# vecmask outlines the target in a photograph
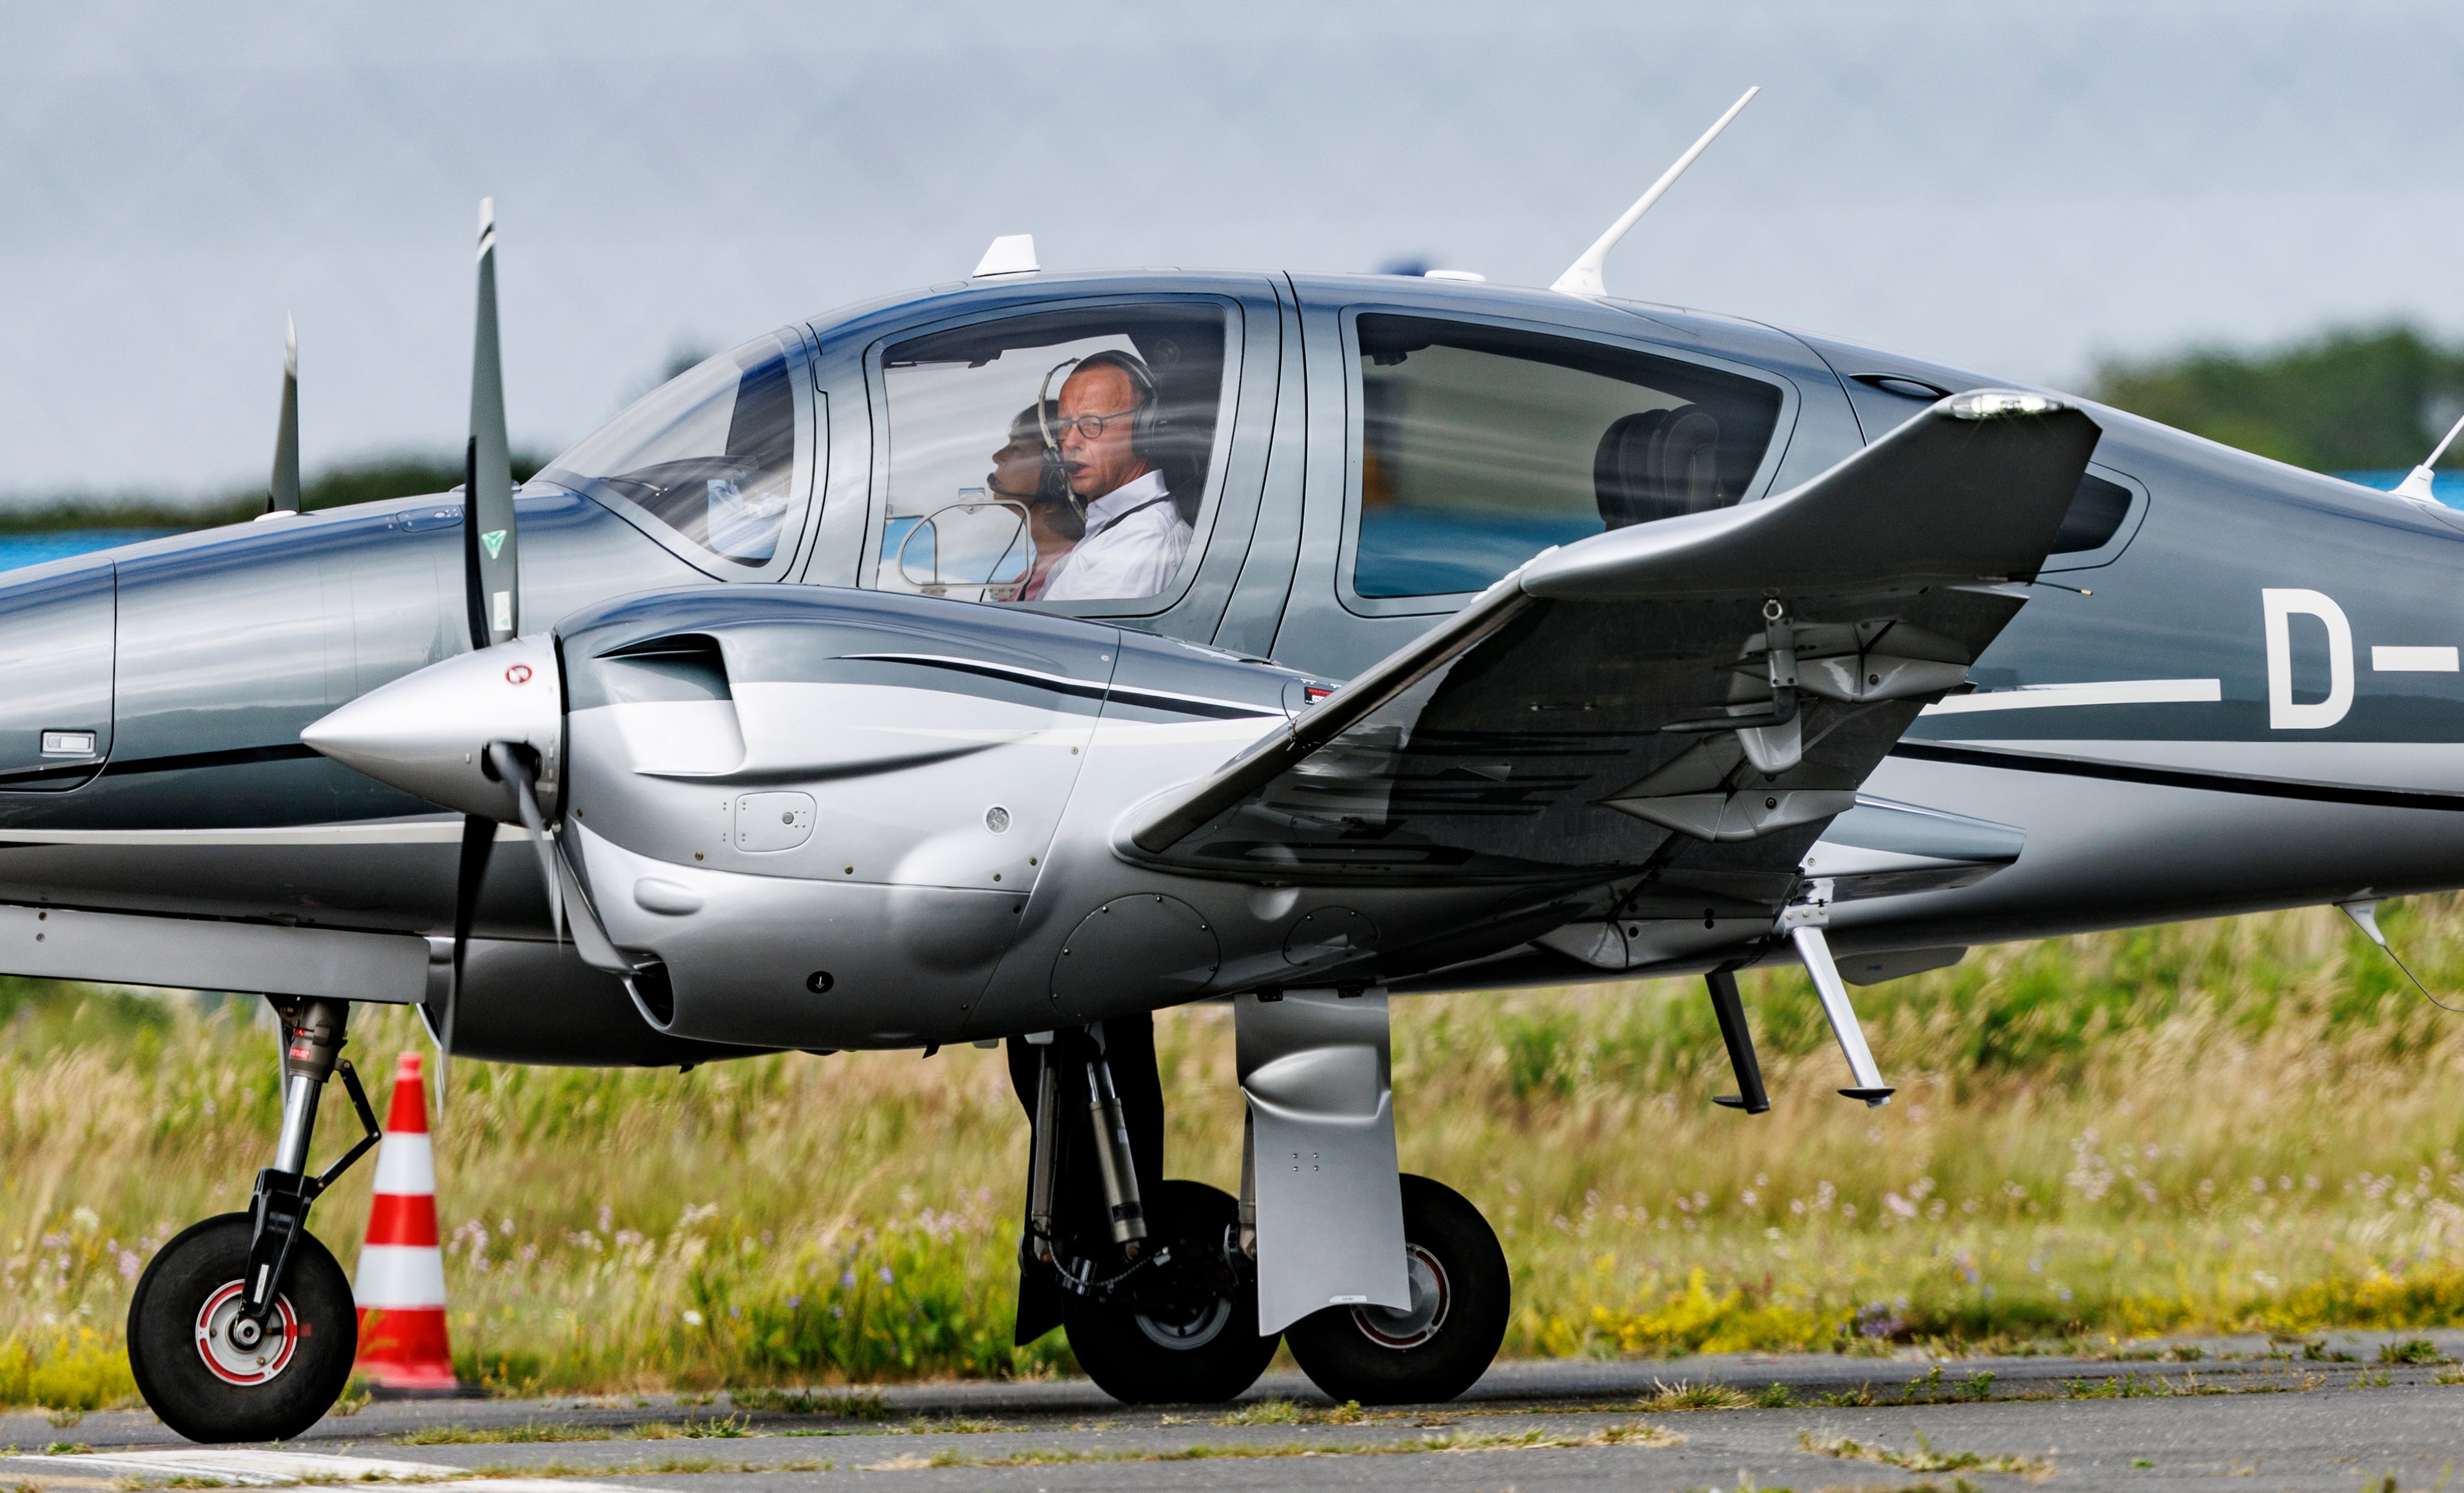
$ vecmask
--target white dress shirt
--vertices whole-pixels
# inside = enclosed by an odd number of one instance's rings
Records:
[[[1055,568],[1039,599],[1067,601],[1141,598],[1157,594],[1170,586],[1179,569],[1195,532],[1170,499],[1161,472],[1151,471],[1087,505],[1085,537]]]

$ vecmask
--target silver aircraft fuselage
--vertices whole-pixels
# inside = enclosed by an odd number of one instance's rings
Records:
[[[1358,517],[1360,424],[1343,327],[1364,306],[1509,325],[1749,369],[1787,390],[1782,421],[1746,501],[1789,491],[1931,405],[1991,381],[1908,358],[1701,312],[1398,278],[1153,274],[1009,277],[858,307],[791,328],[798,438],[787,537],[757,576],[717,563],[639,515],[540,482],[520,498],[522,610],[534,630],[623,596],[729,581],[852,589],[879,548],[887,456],[879,349],[914,330],[1027,306],[1154,297],[1211,297],[1242,307],[1221,494],[1176,590],[1153,602],[1051,608],[1104,626],[1072,631],[1094,652],[1110,636],[1150,694],[1067,722],[1012,720],[1010,753],[1084,753],[1078,777],[1027,774],[1001,789],[1000,753],[923,765],[825,812],[849,830],[803,876],[842,901],[744,907],[736,942],[793,941],[813,917],[896,935],[828,972],[874,992],[806,1028],[743,1014],[649,1021],[550,942],[549,909],[525,854],[495,857],[480,911],[469,1004],[475,1051],[532,1061],[671,1061],[740,1049],[932,1043],[1050,1025],[1066,981],[1037,973],[1004,996],[1003,961],[1045,970],[1072,936],[1106,939],[1113,968],[1063,1020],[1187,1000],[1277,978],[1258,964],[1199,958],[1184,921],[1287,928],[1295,981],[1346,947],[1344,930],[1298,931],[1321,906],[1416,936],[1427,956],[1376,976],[1397,992],[1692,972],[1743,958],[1793,958],[1766,925],[1642,930],[1569,893],[1554,927],[1502,914],[1495,887],[1239,887],[1134,909],[1118,901],[1158,883],[1110,839],[1122,806],[1209,769],[1289,717],[1309,687],[1352,678],[1470,599],[1363,597],[1351,589],[1349,535]],[[2464,626],[2449,597],[2464,548],[2464,518],[2246,455],[2107,409],[2087,407],[2103,433],[2089,469],[2124,506],[2095,547],[2057,555],[1957,694],[1929,706],[1864,786],[1868,795],[2021,831],[2017,859],[1967,884],[1840,902],[1831,925],[1844,962],[1884,978],[1985,942],[2464,886]],[[464,651],[459,497],[449,495],[298,515],[126,546],[0,576],[0,669],[17,684],[0,709],[0,932],[16,973],[244,987],[253,953],[180,975],[179,949],[282,930],[306,980],[364,980],[354,998],[427,1000],[435,943],[451,931],[460,817],[304,747],[301,729],[377,687]],[[900,716],[915,704],[813,697],[771,723],[781,738],[892,721],[917,731],[986,727]],[[733,833],[741,796],[678,792],[674,835]],[[1015,909],[998,933],[920,907],[960,893]],[[585,783],[566,853],[609,866],[629,853],[589,828]],[[856,970],[870,959],[949,976],[898,991]],[[1017,828],[997,856],[965,839],[994,803]],[[1807,856],[1806,875],[1859,848],[1826,836]],[[1045,621],[980,608],[986,636]],[[628,900],[608,927],[667,913]]]

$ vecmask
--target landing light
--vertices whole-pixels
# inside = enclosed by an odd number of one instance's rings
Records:
[[[1980,390],[1953,396],[1947,402],[1947,412],[1952,417],[1969,420],[1983,420],[2013,416],[2042,415],[2069,408],[2062,400],[2044,394],[2005,390]]]

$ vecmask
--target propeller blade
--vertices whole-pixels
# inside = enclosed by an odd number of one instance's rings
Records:
[[[469,439],[466,459],[466,516],[464,541],[469,620],[473,650],[507,641],[518,634],[518,554],[501,371],[495,280],[495,231],[492,197],[481,203],[477,254],[477,298]]]
[[[285,369],[276,444],[270,481],[267,513],[300,511],[301,504],[297,407],[297,361],[296,325],[286,317],[286,345]]]
[[[458,866],[451,967],[445,1009],[436,1030],[438,1052],[436,1098],[440,1122],[443,1117],[466,952],[495,836],[496,821],[485,815],[465,815]]]
[[[546,895],[550,904],[557,941],[561,942],[561,898],[555,851],[536,791],[536,770],[505,741],[492,741],[485,749],[499,777],[514,790],[520,818],[531,836],[539,857]]]

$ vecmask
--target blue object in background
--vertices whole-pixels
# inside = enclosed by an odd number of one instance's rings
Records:
[[[2438,469],[2433,474],[2432,494],[2442,504],[2454,508],[2464,509],[2464,469]],[[2390,469],[2341,472],[2334,475],[2345,480],[2383,491],[2393,491],[2409,474],[2409,469]]]
[[[1355,591],[1366,597],[1457,593],[1481,590],[1542,548],[1571,542],[1600,530],[1596,521],[1499,520],[1494,517],[1405,512],[1369,515],[1359,550]],[[0,571],[183,532],[173,528],[96,528],[0,534]],[[2443,504],[2464,511],[2464,468],[2437,470],[2432,492]],[[2409,469],[2336,472],[2340,479],[2383,491],[2393,491]],[[891,520],[884,536],[882,559],[890,562],[913,519]],[[930,539],[914,546],[910,564],[931,566]]]
[[[84,553],[144,541],[183,531],[169,528],[104,528],[11,533],[0,533],[0,569],[11,569]]]

